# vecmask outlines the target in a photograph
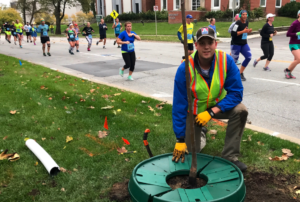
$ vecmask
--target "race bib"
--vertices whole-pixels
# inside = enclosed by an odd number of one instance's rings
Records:
[[[269,41],[272,41],[272,37],[269,37]]]
[[[20,32],[20,29],[17,29],[17,32]]]
[[[300,35],[297,36],[298,40],[300,40]]]
[[[7,28],[7,31],[10,31],[10,28]]]
[[[71,33],[70,38],[73,39],[74,37],[73,33],[72,35]]]
[[[128,44],[127,43],[127,47],[128,51],[130,51],[134,50],[134,44],[132,43]]]
[[[48,35],[47,31],[43,31],[43,36],[47,36]]]
[[[236,32],[239,26],[240,25],[234,25],[233,30],[235,32]]]
[[[87,36],[89,37],[88,38],[92,39],[92,35],[91,34]]]
[[[192,34],[187,34],[187,39],[190,40],[192,39]]]
[[[13,32],[14,35],[16,35],[16,32]]]
[[[248,39],[247,38],[247,33],[243,33],[242,38],[244,40]]]

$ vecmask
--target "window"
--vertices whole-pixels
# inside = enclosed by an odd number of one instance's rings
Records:
[[[214,7],[220,7],[220,0],[214,0]]]
[[[266,7],[266,0],[260,0],[260,6],[262,7]]]
[[[282,0],[276,0],[275,8],[276,6],[276,8],[280,8],[281,6]]]
[[[200,0],[193,0],[192,3],[192,10],[197,10],[198,8],[199,6],[200,8]]]
[[[179,10],[180,9],[180,5],[181,1],[179,0],[174,0],[174,10]]]
[[[233,1],[235,1],[235,8],[234,9],[238,9],[239,8],[240,0],[235,0],[230,0],[229,5],[229,9],[232,9],[232,7]]]
[[[167,10],[167,0],[161,0],[161,10]]]

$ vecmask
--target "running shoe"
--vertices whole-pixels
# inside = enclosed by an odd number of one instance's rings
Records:
[[[103,48],[104,49],[106,49],[104,45]]]
[[[50,56],[52,55],[48,52],[47,55]]]
[[[28,39],[27,42],[28,43],[29,43]]]
[[[240,65],[242,63],[238,60],[237,59],[236,65]]]
[[[114,46],[116,43],[116,41],[114,41]]]
[[[20,45],[20,48],[22,48],[22,45]]]
[[[118,46],[118,48],[121,48],[121,46]]]
[[[291,79],[296,79],[296,77],[291,74],[291,71],[289,74]]]
[[[267,66],[268,67],[264,67],[263,70],[266,71],[271,71],[271,69]]]
[[[71,49],[70,51],[69,49],[69,53],[72,55]]]
[[[97,41],[96,44],[97,46],[99,43],[99,41]]]
[[[87,50],[90,51],[91,51],[89,47]]]
[[[16,45],[16,42],[13,43]]]
[[[43,52],[43,56],[46,56],[45,52],[44,54]]]
[[[291,78],[290,75],[290,71],[289,71],[286,69],[284,70],[285,76],[286,79],[290,79]]]
[[[128,76],[127,80],[131,81],[135,80],[131,77],[133,76]]]
[[[71,50],[71,55],[75,55],[74,54]]]
[[[76,52],[79,52],[79,50],[76,50]]]
[[[242,81],[246,81],[246,78],[245,78],[243,73],[240,74],[241,78]]]
[[[32,43],[32,41],[29,42]]]
[[[11,43],[11,41],[7,41],[10,43]]]
[[[256,66],[258,62],[255,60],[254,59],[253,67],[257,67]],[[264,69],[265,69],[265,68],[264,67]]]
[[[36,43],[33,44],[36,45]]]
[[[119,68],[119,74],[122,78],[123,77],[124,71],[123,72],[122,68],[123,67]]]

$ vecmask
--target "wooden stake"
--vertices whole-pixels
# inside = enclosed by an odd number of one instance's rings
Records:
[[[189,109],[188,117],[190,125],[185,126],[190,128],[191,133],[185,135],[190,135],[191,139],[192,157],[192,162],[190,171],[189,176],[189,182],[191,186],[196,186],[197,164],[196,150],[195,143],[194,120],[194,119],[192,107],[192,100],[190,86],[189,65],[188,45],[187,42],[187,30],[186,26],[185,7],[185,0],[181,0],[182,20],[184,35],[184,40],[185,60],[185,68],[186,86],[188,98],[188,111]]]

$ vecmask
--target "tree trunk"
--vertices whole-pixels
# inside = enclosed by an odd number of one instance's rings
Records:
[[[22,8],[22,12],[23,16],[24,24],[26,24],[26,6],[25,8],[26,4],[25,6],[26,2],[25,0]]]
[[[55,8],[56,26],[56,30],[55,33],[56,35],[60,35],[61,33],[61,24],[60,9],[61,11],[60,6],[60,1],[58,1],[57,6]]]

